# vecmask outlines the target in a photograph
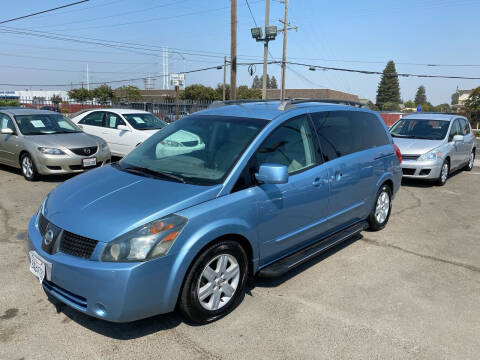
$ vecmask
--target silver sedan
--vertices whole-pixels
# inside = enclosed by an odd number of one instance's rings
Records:
[[[110,163],[111,154],[107,144],[104,140],[98,137],[84,133],[81,129],[60,114],[51,111],[16,108],[12,109],[0,109],[0,163],[18,168],[20,168],[25,178],[31,181],[37,179],[40,174],[45,175],[75,173]]]
[[[476,146],[474,137],[468,120],[462,116],[447,114],[424,114],[420,113],[405,116],[396,122],[389,130],[402,155],[402,167],[403,177],[431,180],[435,180],[440,185],[444,185],[452,171],[463,168],[468,171],[473,168]]]

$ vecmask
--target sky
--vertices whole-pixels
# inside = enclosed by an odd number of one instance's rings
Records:
[[[90,82],[94,84],[108,81],[141,78],[148,75],[157,76],[156,88],[162,88],[162,47],[169,47],[169,72],[187,71],[222,65],[224,56],[230,57],[230,0],[91,0],[85,3],[56,11],[0,25],[0,84],[19,84],[20,86],[0,85],[0,90],[51,89],[69,90],[71,84],[87,83],[86,69],[88,64]],[[338,1],[316,0],[290,0],[289,22],[299,29],[289,31],[287,39],[287,60],[312,65],[382,72],[388,60],[395,60],[398,73],[480,77],[480,49],[478,27],[480,0],[342,0]],[[328,88],[351,93],[374,101],[380,76],[346,72],[317,70],[311,72],[307,67],[288,65],[286,76],[286,88]],[[250,28],[264,25],[265,0],[248,0],[252,15],[245,0],[238,0],[237,54],[239,63],[246,64],[263,60],[263,45],[251,38]],[[450,103],[450,96],[458,89],[470,89],[480,85],[480,80],[436,79],[400,77],[401,98],[406,101],[414,98],[418,86],[425,85],[428,99],[433,104]],[[1,21],[73,2],[74,0],[25,1],[2,1]],[[185,75],[187,85],[197,83],[214,87],[223,81],[223,70],[213,69]],[[270,24],[280,26],[279,19],[283,18],[284,5],[278,1],[271,0]],[[272,60],[281,60],[283,35],[268,44]],[[249,74],[247,65],[238,66],[237,85],[251,85],[253,79]],[[280,65],[270,64],[268,71],[280,81]],[[126,84],[133,84],[143,88],[143,80],[110,84],[114,87]],[[262,75],[262,65],[255,65],[255,75]],[[426,66],[432,64],[443,66]]]

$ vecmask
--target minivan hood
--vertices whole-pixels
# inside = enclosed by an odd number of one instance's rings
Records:
[[[100,144],[96,137],[82,132],[77,133],[70,133],[38,135],[25,135],[25,138],[39,146],[45,147],[60,148],[58,147],[73,148],[99,146]]]
[[[400,138],[394,137],[393,139],[394,143],[398,146],[402,154],[415,155],[421,155],[430,151],[442,145],[444,140],[428,140],[422,139]]]
[[[219,193],[222,185],[206,186],[192,185],[140,176],[122,171],[112,166],[105,166],[75,177],[63,183],[50,193],[44,208],[44,216],[56,226],[76,234],[103,242],[111,241],[120,235],[146,223],[212,199]]]

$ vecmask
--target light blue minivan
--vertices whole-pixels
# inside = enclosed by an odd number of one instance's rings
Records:
[[[201,323],[216,320],[234,309],[241,300],[248,280],[255,276],[276,277],[365,229],[378,230],[385,226],[391,213],[392,200],[401,183],[401,156],[379,115],[371,111],[351,104],[313,100],[284,101],[219,103],[208,109],[183,118],[157,132],[119,162],[89,172],[66,181],[49,194],[28,225],[30,268],[47,293],[85,314],[115,322],[126,322],[172,311],[178,307],[188,319]]]

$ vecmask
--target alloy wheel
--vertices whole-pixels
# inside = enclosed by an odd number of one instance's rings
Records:
[[[448,163],[445,162],[442,167],[441,174],[441,182],[444,183],[446,182],[448,175],[449,168]]]
[[[212,259],[204,268],[198,281],[197,290],[197,296],[200,303],[204,309],[212,311],[217,310],[228,304],[233,297],[239,284],[240,278],[240,267],[235,257],[229,254],[220,254]]]
[[[22,170],[25,176],[28,178],[32,177],[33,173],[33,165],[32,161],[28,155],[27,155],[23,157],[22,162]]]
[[[383,190],[378,197],[376,205],[375,214],[375,218],[379,224],[383,224],[387,218],[389,214],[390,208],[390,199],[389,195],[387,191]]]

